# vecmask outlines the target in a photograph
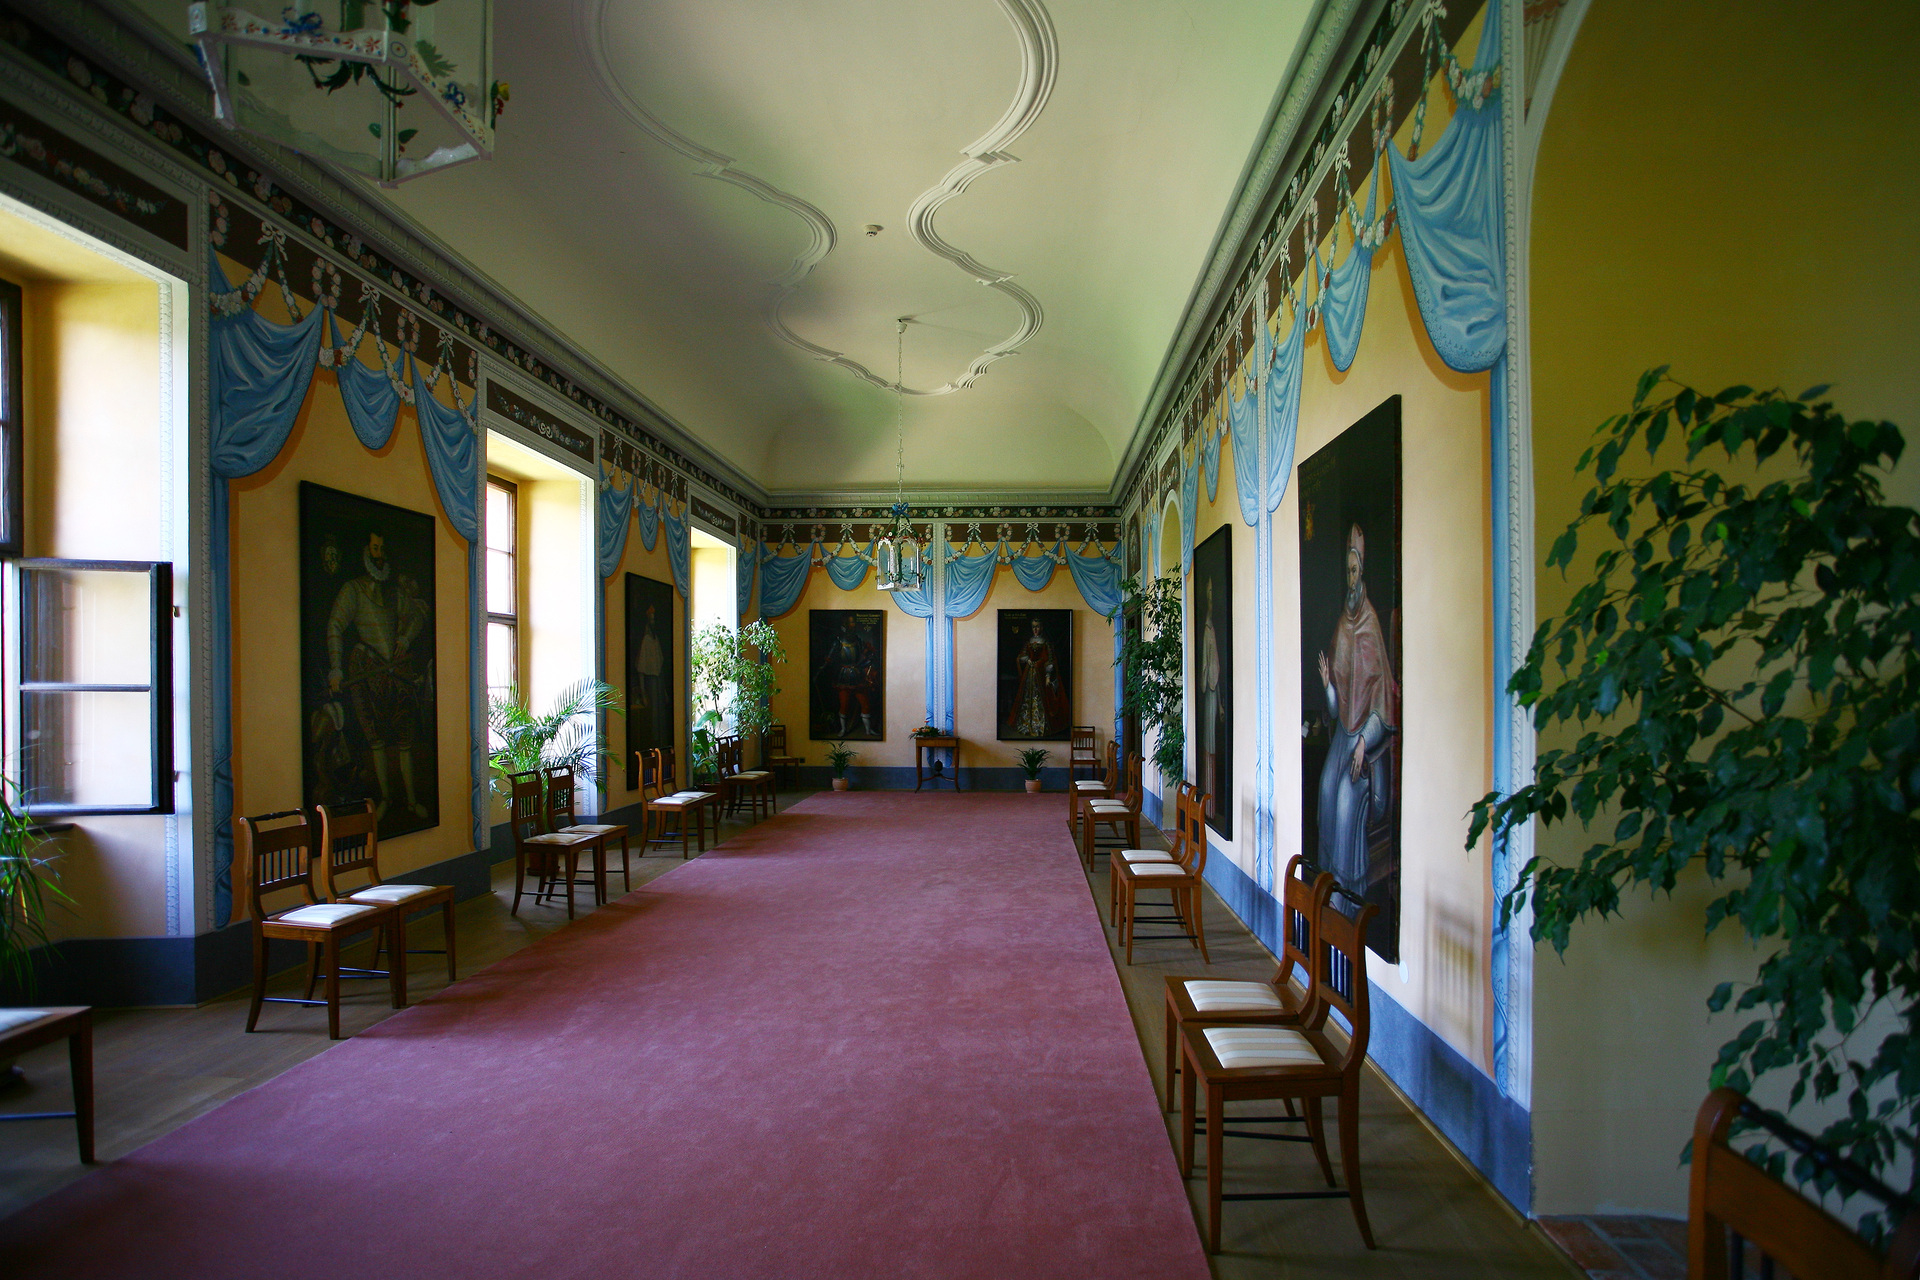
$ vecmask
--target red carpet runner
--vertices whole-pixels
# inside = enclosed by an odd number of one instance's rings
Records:
[[[0,1273],[10,1277],[248,1277],[595,1277],[801,1278],[994,1277],[1206,1278],[1208,1273],[1140,1049],[1054,795],[823,793],[732,839],[726,845],[0,1223]]]

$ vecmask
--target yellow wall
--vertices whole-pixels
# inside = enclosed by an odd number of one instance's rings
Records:
[[[308,481],[435,516],[436,672],[440,822],[433,828],[381,842],[381,874],[390,877],[471,851],[467,548],[441,512],[412,408],[403,404],[393,436],[379,453],[369,452],[353,434],[332,371],[317,371],[293,432],[276,462],[255,475],[231,483],[234,764],[235,812],[243,814],[285,810],[302,804],[298,530],[298,484]],[[263,292],[257,307],[271,320],[287,322],[275,289]],[[235,918],[246,915],[245,868],[235,865]],[[235,263],[223,262],[231,279],[244,279],[247,273]],[[376,360],[370,335],[360,357]]]
[[[1011,566],[999,566],[986,600],[971,617],[954,621],[955,729],[963,743],[960,762],[963,767],[1019,768],[1018,752],[1031,746],[1049,750],[1046,768],[1066,768],[1068,742],[997,741],[996,735],[998,648],[998,612],[1003,609],[1073,609],[1072,724],[1096,726],[1103,748],[1113,725],[1113,645],[1111,625],[1087,606],[1066,567],[1057,567],[1046,589],[1030,593],[1014,578]]]
[[[653,550],[645,549],[635,517],[631,517],[621,566],[602,582],[605,641],[603,679],[620,689],[623,707],[629,674],[626,653],[625,575],[631,573],[669,584],[673,583],[664,524],[659,531]],[[687,780],[686,734],[688,637],[686,602],[676,591],[673,595],[673,629],[676,665],[674,671],[676,764],[681,783]],[[640,802],[640,791],[627,789],[626,730],[624,716],[608,716],[606,733],[616,757],[609,763],[606,806],[610,809]],[[644,499],[636,495],[636,505]]]
[[[170,558],[162,537],[161,342],[159,285],[49,233],[7,219],[3,224],[10,253],[0,254],[0,275],[23,286],[25,554],[32,557],[162,560]],[[167,933],[165,818],[157,816],[83,816],[57,841],[59,875],[74,905],[52,911],[48,936],[58,939],[163,935]]]
[[[1382,991],[1483,1071],[1492,1071],[1492,999],[1489,975],[1490,875],[1486,848],[1464,853],[1468,809],[1491,785],[1490,479],[1488,376],[1449,371],[1432,348],[1414,298],[1397,234],[1374,255],[1365,325],[1357,355],[1345,374],[1334,368],[1320,327],[1306,335],[1296,467],[1392,395],[1402,396],[1402,473],[1403,741],[1401,965],[1397,971],[1374,958],[1369,973]],[[1239,518],[1230,436],[1222,445],[1218,494],[1210,503],[1201,478],[1195,545],[1224,524],[1232,527],[1234,729],[1233,840],[1214,842],[1252,875],[1257,720],[1254,531]],[[1276,869],[1301,849],[1302,782],[1297,490],[1293,481],[1273,518],[1273,715],[1277,790]],[[1426,139],[1431,143],[1448,121],[1448,98],[1437,90],[1429,104]],[[1458,44],[1470,58],[1481,24],[1476,17]],[[1410,140],[1410,120],[1396,140],[1403,153]],[[1349,250],[1344,230],[1335,253],[1343,260]]]
[[[885,738],[880,741],[849,741],[848,746],[858,752],[852,766],[914,766],[914,752],[909,733],[925,721],[926,622],[901,613],[887,594],[874,588],[872,571],[857,589],[843,592],[832,583],[823,569],[814,567],[799,602],[786,614],[770,620],[787,653],[789,663],[778,671],[779,690],[773,698],[774,719],[788,725],[789,754],[804,757],[809,766],[824,765],[829,742],[809,738],[809,612],[815,609],[884,611],[886,617]],[[963,747],[962,766],[973,762]]]
[[[1920,10],[1911,5],[1754,3],[1730,23],[1722,11],[1641,0],[1596,0],[1581,27],[1546,123],[1533,198],[1531,277],[1536,544],[1542,556],[1573,515],[1591,477],[1574,477],[1573,463],[1598,421],[1625,408],[1640,372],[1670,362],[1675,376],[1712,391],[1735,382],[1797,390],[1827,382],[1844,412],[1920,426],[1920,386],[1912,372],[1920,327],[1920,255],[1913,250],[1913,211],[1920,206],[1920,106],[1909,86],[1920,51]],[[1716,981],[1750,977],[1758,958],[1733,932],[1702,938],[1707,885],[1690,878],[1670,900],[1630,894],[1622,919],[1578,925],[1564,964],[1546,949],[1535,958],[1534,1114],[1537,1212],[1685,1212],[1685,1170],[1677,1163],[1719,1044],[1739,1030],[1735,1015],[1710,1020],[1703,1002]],[[1538,576],[1538,612],[1549,617],[1566,604],[1573,585],[1544,568]],[[1579,828],[1540,832],[1539,853],[1570,858],[1587,842]],[[1914,502],[1920,483],[1911,465],[1891,485],[1895,501]]]

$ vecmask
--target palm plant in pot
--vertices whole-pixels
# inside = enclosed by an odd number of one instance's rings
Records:
[[[619,691],[607,683],[585,678],[562,690],[547,713],[537,715],[522,703],[516,688],[495,696],[489,701],[490,765],[493,791],[504,798],[511,792],[510,775],[557,767],[571,767],[576,780],[598,784],[603,780],[603,762],[612,754],[593,717],[597,711],[622,712]]]
[[[1025,791],[1030,794],[1037,793],[1041,790],[1041,769],[1051,753],[1043,748],[1028,748],[1020,751],[1017,756],[1019,764],[1025,775]]]
[[[18,795],[14,782],[0,774],[0,989],[11,994],[7,997],[31,1001],[36,993],[41,962],[39,952],[48,942],[47,925],[52,905],[71,905],[72,899],[62,888],[52,863],[55,857],[40,855],[48,840],[17,805]],[[22,1079],[19,1069],[7,1060],[0,1062],[0,1088]]]
[[[844,741],[834,742],[826,754],[826,760],[833,771],[832,788],[836,791],[847,791],[849,784],[845,773],[858,752],[847,747]]]

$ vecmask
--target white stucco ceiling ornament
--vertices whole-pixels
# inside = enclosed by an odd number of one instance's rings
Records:
[[[941,396],[970,387],[992,364],[1028,343],[1044,324],[1044,310],[1031,292],[1014,283],[1013,273],[987,266],[941,237],[934,227],[935,213],[984,173],[1019,160],[1005,150],[1036,121],[1052,93],[1058,64],[1057,38],[1051,17],[1041,0],[996,0],[1012,26],[1020,48],[1020,77],[1013,100],[998,122],[985,134],[961,150],[964,159],[912,202],[907,215],[909,231],[924,248],[1012,301],[1020,311],[1021,321],[1010,335],[986,347],[954,378],[934,388],[900,388],[906,395]],[[643,131],[677,154],[695,162],[694,173],[733,184],[796,216],[808,230],[808,241],[783,274],[772,282],[763,315],[777,337],[817,359],[839,366],[877,387],[892,389],[896,384],[839,350],[810,341],[793,330],[782,315],[785,302],[838,243],[834,224],[818,207],[740,168],[730,156],[703,146],[673,129],[639,102],[613,72],[607,57],[605,25],[612,0],[580,0],[575,12],[580,43],[604,92]]]

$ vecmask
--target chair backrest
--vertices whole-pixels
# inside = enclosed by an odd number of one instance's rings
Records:
[[[1142,782],[1143,760],[1137,753],[1128,756],[1124,781],[1123,797],[1134,810],[1138,811],[1143,801]]]
[[[1317,916],[1316,960],[1308,1020],[1313,1026],[1323,1024],[1329,1010],[1336,1010],[1344,1016],[1351,1034],[1343,1069],[1357,1069],[1365,1058],[1370,1032],[1370,1007],[1366,967],[1365,937],[1367,928],[1379,908],[1374,904],[1361,904],[1356,917],[1350,918],[1329,899]]]
[[[660,750],[656,748],[642,751],[636,753],[640,779],[640,789],[643,799],[650,797],[656,798],[665,792],[662,776],[663,771]]]
[[[378,816],[370,799],[349,804],[318,806],[320,843],[319,854],[328,897],[335,899],[367,885],[343,886],[340,881],[356,872],[365,871],[370,885],[382,883],[377,867]]]
[[[1176,799],[1176,815],[1184,848],[1181,861],[1189,873],[1196,876],[1203,874],[1208,854],[1205,813],[1211,794],[1201,792],[1192,784],[1182,783]]]
[[[304,811],[296,810],[235,818],[234,826],[235,841],[249,878],[253,919],[260,920],[270,914],[261,901],[266,895],[291,888],[301,889],[303,905],[316,901],[311,874],[313,829]],[[261,824],[289,819],[287,825],[263,829]]]
[[[555,766],[544,769],[544,777],[546,793],[546,816],[548,829],[555,831],[575,824],[577,820],[574,812],[575,788],[573,771],[570,766]]]
[[[1282,953],[1273,984],[1277,989],[1286,987],[1297,969],[1310,999],[1313,994],[1313,956],[1316,951],[1321,916],[1337,884],[1331,873],[1321,871],[1311,882],[1303,878],[1305,858],[1297,853],[1289,860],[1283,880],[1282,905]]]
[[[783,723],[776,722],[769,726],[765,732],[763,756],[769,759],[776,756],[784,756],[788,753],[787,728]]]
[[[1119,745],[1117,741],[1109,741],[1105,755],[1103,779],[1110,792],[1117,791],[1122,781]]]
[[[1847,1226],[1731,1148],[1727,1137],[1736,1119],[1747,1118],[1803,1141],[1824,1167],[1848,1190],[1864,1191],[1883,1202],[1899,1199],[1888,1188],[1862,1185],[1861,1170],[1764,1113],[1739,1092],[1721,1087],[1708,1095],[1697,1114],[1692,1146],[1688,1274],[1691,1280],[1743,1280],[1748,1273],[1747,1245],[1754,1246],[1761,1275],[1772,1276],[1776,1263],[1796,1280],[1911,1280],[1920,1273],[1920,1209],[1913,1209],[1895,1234],[1884,1262]]]
[[[509,775],[510,792],[509,801],[509,819],[512,835],[516,843],[546,831],[542,775],[537,771],[527,771]]]
[[[1093,726],[1072,726],[1070,730],[1070,762],[1090,765],[1098,763],[1098,729]]]

